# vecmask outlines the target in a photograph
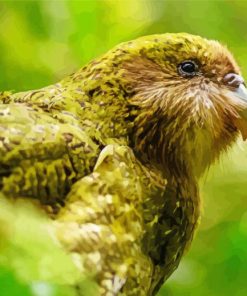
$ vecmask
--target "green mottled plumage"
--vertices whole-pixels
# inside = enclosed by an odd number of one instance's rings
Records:
[[[186,139],[189,124],[171,126],[176,120],[170,122],[171,114],[179,119],[178,109],[162,106],[154,94],[154,88],[160,86],[161,81],[179,81],[183,79],[177,73],[177,63],[201,52],[202,56],[208,49],[212,51],[207,40],[185,34],[171,34],[146,37],[120,45],[99,59],[94,61],[59,83],[39,90],[13,94],[2,92],[0,99],[0,181],[2,194],[10,198],[24,197],[38,200],[51,217],[57,229],[57,237],[68,251],[72,253],[77,263],[82,269],[92,273],[100,287],[100,295],[154,295],[162,284],[176,268],[186,248],[190,244],[199,216],[199,200],[197,184],[198,175],[191,168],[189,159],[180,159],[175,152],[177,146],[170,140],[178,137]],[[179,88],[173,93],[174,101],[179,95]],[[164,66],[168,72],[161,71],[160,76],[155,74]],[[169,150],[162,147],[169,142],[171,146]],[[147,97],[150,92],[150,99],[155,99],[151,105]],[[188,151],[181,150],[180,154],[185,156]],[[232,135],[237,132],[233,128]],[[197,49],[192,51],[192,45]],[[168,134],[172,128],[173,134]]]

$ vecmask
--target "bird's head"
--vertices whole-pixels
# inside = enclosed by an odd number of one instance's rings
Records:
[[[154,35],[140,38],[130,42],[122,44],[115,52],[116,60],[121,57],[122,80],[127,91],[131,94],[129,102],[133,109],[131,114],[134,121],[134,128],[132,136],[134,149],[147,160],[154,160],[173,175],[192,174],[196,177],[200,176],[213,161],[218,158],[220,152],[227,149],[235,140],[239,130],[245,139],[247,128],[247,121],[244,117],[244,112],[247,107],[247,94],[239,68],[230,52],[218,42],[187,34],[182,33],[178,34],[172,34]]]

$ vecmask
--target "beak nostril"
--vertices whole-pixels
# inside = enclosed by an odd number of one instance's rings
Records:
[[[230,86],[238,88],[241,84],[244,84],[244,79],[239,75],[234,73],[230,73],[226,75],[225,76],[223,79],[224,82]]]

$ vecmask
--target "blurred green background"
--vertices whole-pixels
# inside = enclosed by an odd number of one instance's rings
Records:
[[[170,32],[187,32],[219,40],[228,46],[241,66],[243,73],[247,79],[247,1],[171,1],[131,0],[119,1],[115,0],[81,1],[40,1],[0,1],[0,90],[22,90],[39,88],[57,81],[80,67],[91,59],[103,53],[120,42],[148,34]],[[190,251],[183,260],[179,268],[162,289],[159,295],[174,296],[224,296],[228,295],[241,296],[247,295],[247,152],[247,146],[240,141],[235,148],[231,151],[209,172],[202,182],[202,192],[204,203],[204,210],[200,227]],[[0,270],[0,296],[27,295],[52,296],[54,291],[46,286],[31,288],[17,281],[8,271]]]

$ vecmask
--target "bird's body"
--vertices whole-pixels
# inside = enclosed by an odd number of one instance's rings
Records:
[[[200,200],[198,190],[198,180],[205,170],[236,138],[237,130],[234,119],[244,104],[227,96],[230,91],[219,78],[239,71],[228,51],[216,42],[185,34],[165,34],[146,37],[120,45],[99,59],[93,61],[83,68],[56,84],[39,90],[13,94],[4,91],[0,97],[0,183],[2,193],[9,198],[29,198],[37,202],[52,219],[57,231],[57,236],[63,247],[71,253],[81,269],[92,274],[100,287],[100,295],[155,295],[160,286],[176,268],[185,250],[190,244],[200,216]],[[195,76],[186,77],[177,70],[177,66],[188,60],[194,60],[201,68]]]

